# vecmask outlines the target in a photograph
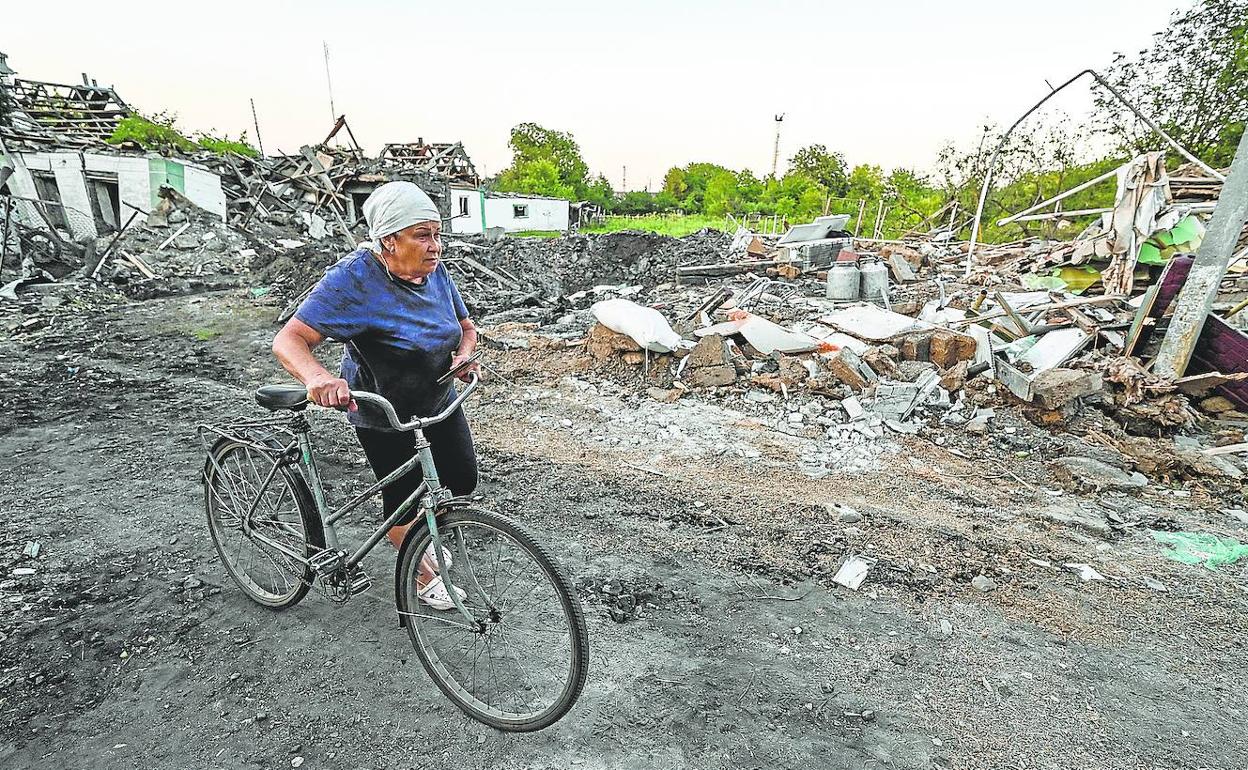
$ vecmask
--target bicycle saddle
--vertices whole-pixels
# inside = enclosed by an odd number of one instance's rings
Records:
[[[258,405],[271,411],[286,409],[298,411],[304,409],[309,403],[306,389],[299,385],[266,385],[259,387],[255,393],[255,399]]]

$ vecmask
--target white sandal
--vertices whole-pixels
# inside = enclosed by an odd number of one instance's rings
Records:
[[[427,547],[422,556],[422,559],[427,561],[431,569],[438,570],[438,564],[436,556],[432,550],[432,544]],[[444,545],[441,549],[445,562],[446,569],[450,569],[453,565],[453,561],[451,551]]]
[[[421,602],[436,610],[444,611],[456,608],[441,576],[435,576],[422,587],[418,587],[418,596]],[[461,601],[466,597],[466,592],[457,587],[453,587]]]

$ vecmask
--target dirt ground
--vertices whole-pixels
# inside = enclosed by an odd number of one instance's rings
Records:
[[[392,551],[379,547],[365,564],[377,580],[369,593],[339,607],[315,592],[290,612],[273,612],[248,601],[217,563],[204,520],[196,424],[256,413],[250,389],[281,378],[271,356],[273,301],[234,291],[93,309],[64,306],[47,326],[0,341],[0,542],[0,768],[881,768],[1248,768],[1247,572],[1240,566],[1211,571],[1166,560],[1146,530],[1165,527],[1246,536],[1219,509],[1243,503],[1242,489],[1153,485],[1137,494],[1061,494],[1045,463],[1081,441],[1018,423],[1008,435],[955,436],[943,448],[919,436],[888,440],[856,452],[854,471],[812,478],[798,470],[810,442],[726,402],[664,404],[583,370],[575,350],[526,350],[492,355],[501,373],[470,408],[483,468],[482,504],[512,513],[541,534],[583,589],[592,648],[589,684],[568,717],[540,734],[505,735],[469,720],[435,690],[418,663],[392,608]],[[314,420],[332,500],[364,487],[368,472],[339,414],[318,412]],[[851,552],[879,559],[858,593],[831,583],[838,565]],[[644,598],[640,612],[613,618],[606,583]],[[1108,579],[1084,582],[1066,563],[1089,563]],[[365,514],[346,533],[359,538],[372,520]],[[37,560],[21,557],[29,540],[42,544]],[[976,575],[992,577],[995,591],[972,587]],[[34,566],[35,575],[10,577],[14,568]]]

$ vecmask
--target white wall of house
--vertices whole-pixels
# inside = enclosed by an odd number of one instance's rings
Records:
[[[121,225],[137,210],[140,214],[152,211],[155,189],[165,181],[170,167],[181,167],[184,193],[193,203],[225,219],[226,199],[217,175],[203,168],[178,160],[144,156],[67,152],[14,152],[11,157],[15,167],[9,186],[15,196],[39,198],[33,174],[50,173],[54,178],[72,235],[76,238],[98,235],[93,215],[85,172],[95,172],[115,175],[117,182]],[[42,222],[28,204],[18,206],[27,224],[36,225]]]
[[[227,214],[227,202],[225,194],[221,186],[220,178],[217,174],[197,166],[185,164],[185,195],[198,206],[225,219]]]
[[[535,230],[546,231],[568,231],[570,203],[566,200],[534,197],[512,197],[484,195],[475,189],[457,188],[451,189],[451,232],[459,234],[479,234],[488,228],[501,227],[508,232]]]
[[[479,234],[483,232],[481,210],[482,193],[475,189],[450,187],[450,232],[458,234]]]
[[[502,227],[508,232],[532,230],[543,231],[566,231],[569,226],[569,202],[561,199],[535,198],[491,197],[487,195],[485,199],[485,218],[487,227]]]

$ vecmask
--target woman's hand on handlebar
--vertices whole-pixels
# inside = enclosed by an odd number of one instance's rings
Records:
[[[342,409],[353,412],[357,410],[357,405],[351,396],[349,387],[345,379],[337,378],[327,374],[310,379],[305,383],[309,400],[322,407]]]
[[[469,381],[471,374],[475,373],[480,375],[480,368],[478,362],[474,362],[467,366],[461,371],[456,374],[456,378],[465,382]],[[449,371],[453,370],[472,357],[473,352],[457,352],[453,357]]]

